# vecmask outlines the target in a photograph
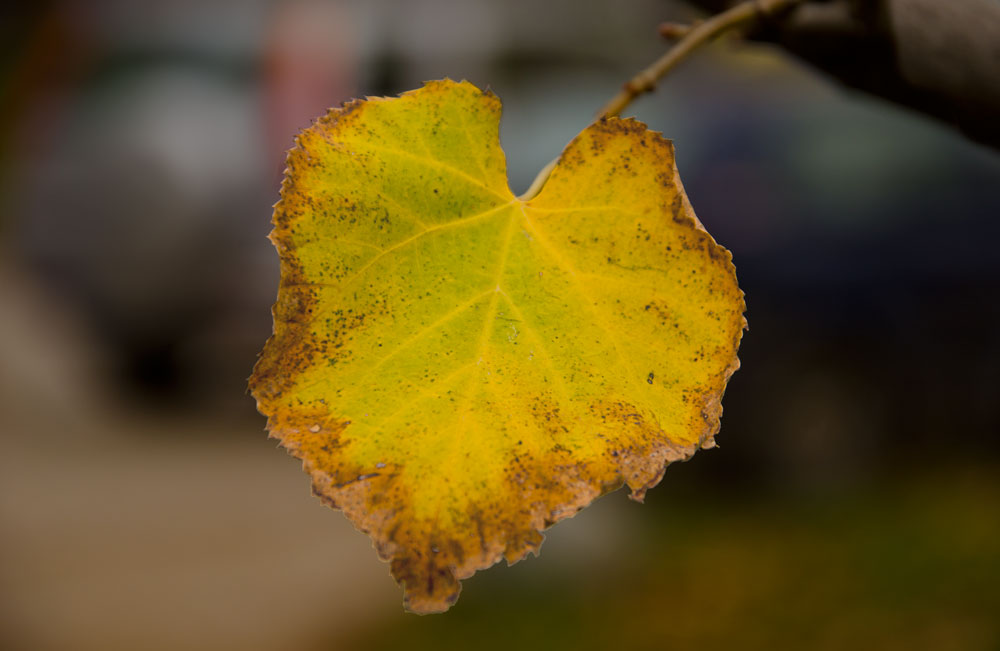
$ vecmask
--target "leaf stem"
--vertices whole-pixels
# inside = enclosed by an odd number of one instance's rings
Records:
[[[538,194],[554,168],[558,162],[559,158],[557,157],[544,166],[535,178],[530,186],[518,199],[522,201],[527,201],[533,198]]]
[[[598,118],[617,116],[637,97],[654,89],[656,83],[696,49],[726,32],[752,22],[764,16],[771,15],[800,3],[803,0],[747,0],[698,24],[693,25],[672,48],[651,65],[626,82],[618,93],[599,111]]]

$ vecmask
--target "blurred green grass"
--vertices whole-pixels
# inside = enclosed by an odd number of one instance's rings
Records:
[[[506,649],[562,648],[583,649],[906,649],[911,650],[1000,649],[1000,482],[995,468],[951,468],[839,491],[803,494],[784,492],[750,496],[677,490],[651,498],[665,503],[645,507],[642,527],[612,561],[600,559],[591,566],[555,567],[530,559],[511,568],[496,567],[467,581],[460,602],[446,615],[420,617],[404,614],[373,623],[350,639],[325,640],[317,647],[345,649]]]

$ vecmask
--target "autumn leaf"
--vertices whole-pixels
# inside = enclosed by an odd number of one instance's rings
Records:
[[[505,158],[498,141],[500,102],[492,93],[446,79],[394,98],[368,98],[331,111],[297,137],[274,216],[273,242],[281,257],[281,283],[274,311],[274,328],[250,379],[251,390],[273,436],[304,463],[316,494],[366,532],[402,587],[408,609],[422,613],[444,611],[457,599],[461,580],[501,559],[513,563],[539,548],[542,530],[626,483],[637,501],[660,480],[667,464],[714,445],[725,385],[736,368],[745,307],[728,251],[716,244],[695,217],[676,173],[672,144],[637,121],[612,118],[590,125],[568,145],[537,197],[519,200],[507,186]]]

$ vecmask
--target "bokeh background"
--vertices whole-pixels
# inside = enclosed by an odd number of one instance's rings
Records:
[[[726,398],[720,448],[673,467],[641,507],[615,492],[551,531],[539,557],[477,574],[449,614],[424,618],[403,613],[398,589],[362,534],[311,496],[298,464],[267,439],[244,382],[267,335],[278,278],[277,256],[265,237],[291,138],[326,109],[354,96],[394,94],[445,76],[491,87],[505,104],[501,135],[516,193],[582,128],[622,82],[665,50],[655,26],[694,15],[683,3],[513,0],[163,0],[52,0],[4,4],[0,18],[0,647],[6,649],[612,649],[1000,649],[1000,336],[1000,154],[918,114],[844,89],[768,46],[725,40],[696,55],[629,111],[675,141],[680,169],[695,209],[718,241],[732,250],[747,298],[749,327]]]

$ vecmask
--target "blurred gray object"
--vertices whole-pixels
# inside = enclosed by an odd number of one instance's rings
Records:
[[[957,126],[972,138],[998,148],[1000,142],[1000,1],[987,0],[812,0],[762,24],[751,34],[754,38],[774,42],[845,84],[910,107]],[[692,4],[714,13],[733,3],[718,0],[690,0]]]

